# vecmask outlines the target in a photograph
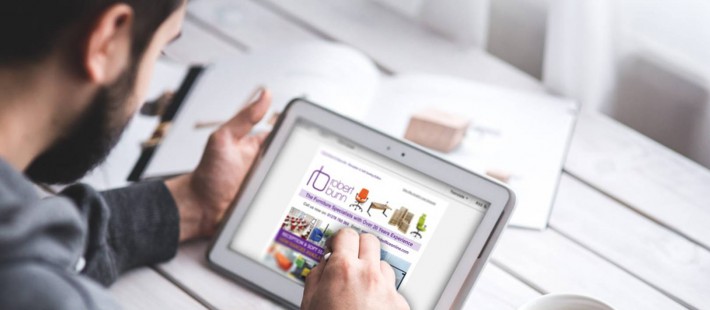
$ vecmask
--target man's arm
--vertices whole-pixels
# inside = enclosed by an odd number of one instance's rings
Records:
[[[169,191],[162,182],[145,182],[122,188],[99,193],[89,186],[81,184],[72,186],[64,190],[62,194],[74,200],[83,216],[88,229],[84,260],[86,264],[82,272],[104,285],[112,284],[120,274],[133,268],[163,262],[173,257],[177,250],[179,230],[179,218],[175,203]]]
[[[266,134],[249,135],[250,130],[267,112],[270,102],[270,92],[259,88],[253,101],[211,135],[200,163],[194,172],[162,182],[145,182],[99,194],[87,185],[76,185],[68,188],[62,193],[74,199],[86,219],[89,228],[86,255],[86,267],[83,272],[105,285],[111,284],[122,273],[132,268],[162,262],[171,258],[175,255],[179,241],[211,235],[228,206],[236,194]]]
[[[203,237],[208,237],[215,233],[218,224],[237,193],[260,148],[268,133],[249,134],[253,128],[264,116],[267,112],[271,102],[271,93],[260,87],[255,93],[252,100],[233,117],[222,125],[210,135],[200,162],[193,172],[167,180],[165,184],[175,198],[180,216],[180,241]]]

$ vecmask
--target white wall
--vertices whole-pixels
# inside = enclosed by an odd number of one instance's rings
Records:
[[[622,0],[617,3],[620,40],[618,86],[614,100],[603,110],[620,121],[659,142],[710,168],[710,0]]]
[[[619,0],[620,20],[622,26],[627,28],[662,45],[669,47],[690,58],[695,62],[706,66],[705,70],[710,69],[710,1],[706,0]]]

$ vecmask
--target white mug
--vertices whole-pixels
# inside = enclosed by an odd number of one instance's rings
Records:
[[[557,293],[553,294],[547,294],[534,299],[517,309],[520,310],[566,310],[570,309],[579,310],[614,310],[614,308],[599,300],[587,296],[572,294],[564,294]]]

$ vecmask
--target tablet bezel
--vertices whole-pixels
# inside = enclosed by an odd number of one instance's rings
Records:
[[[252,167],[240,191],[225,218],[219,232],[207,252],[207,260],[211,266],[290,307],[297,307],[301,302],[303,286],[298,284],[279,274],[257,261],[231,249],[229,246],[239,224],[244,219],[249,207],[288,138],[294,125],[301,119],[326,129],[337,128],[338,135],[345,137],[360,137],[367,145],[351,141],[358,145],[413,169],[460,190],[489,202],[489,207],[466,248],[436,304],[436,308],[446,309],[462,305],[510,216],[515,200],[513,192],[502,184],[445,161],[409,144],[391,137],[315,104],[302,99],[293,99],[286,108]]]

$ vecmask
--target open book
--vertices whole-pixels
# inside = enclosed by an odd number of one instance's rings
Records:
[[[511,221],[512,225],[541,229],[546,227],[576,115],[577,107],[574,102],[540,94],[525,93],[450,77],[409,74],[385,77],[368,57],[349,47],[328,43],[313,43],[257,51],[245,56],[217,62],[204,70],[185,97],[169,131],[155,151],[142,174],[142,178],[162,177],[192,171],[197,165],[210,133],[239,110],[248,96],[261,84],[273,92],[273,102],[271,110],[255,130],[268,130],[268,122],[272,115],[281,111],[292,98],[303,97],[403,140],[411,115],[426,108],[431,108],[468,118],[471,123],[460,145],[447,154],[421,147],[461,166],[482,174],[492,171],[503,171],[511,177],[507,182],[516,193],[518,200],[517,207]]]

